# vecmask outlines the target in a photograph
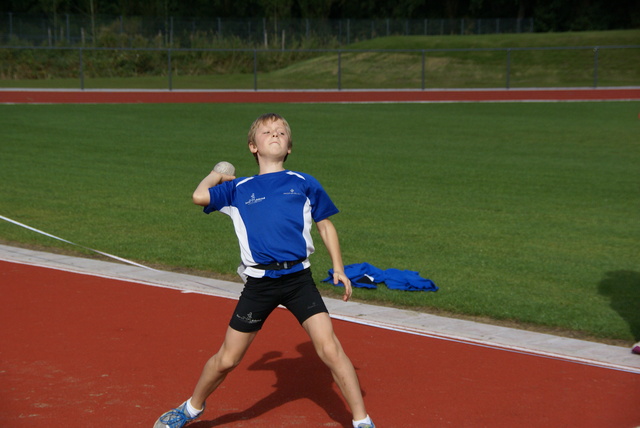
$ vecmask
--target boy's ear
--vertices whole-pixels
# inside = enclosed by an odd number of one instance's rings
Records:
[[[254,142],[250,142],[248,143],[249,147],[251,153],[257,153],[257,146]]]

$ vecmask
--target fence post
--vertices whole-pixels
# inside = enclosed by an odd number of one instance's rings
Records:
[[[593,82],[593,89],[597,88],[598,84],[598,59],[599,47],[595,46],[597,47],[594,47],[594,61]]]
[[[506,89],[510,89],[510,78],[511,58],[511,48],[507,49],[507,50],[506,79]]]
[[[253,52],[253,64],[254,84],[254,91],[257,91],[258,89],[257,76],[257,49],[254,49]]]
[[[422,69],[421,84],[421,88],[424,92],[425,88],[425,75],[426,71],[425,56],[425,51],[423,48],[422,53]]]
[[[172,91],[172,67],[171,48],[167,48],[168,68],[168,87],[169,91]]]
[[[341,85],[341,50],[338,50],[338,68],[337,72],[338,82],[338,88],[339,92],[342,88]]]
[[[84,79],[83,60],[83,48],[79,48],[79,69],[80,85],[80,89],[84,91]]]

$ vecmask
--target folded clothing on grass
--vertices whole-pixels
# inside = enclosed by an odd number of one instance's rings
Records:
[[[438,288],[433,281],[421,277],[418,272],[406,270],[392,269],[383,270],[365,262],[345,266],[345,274],[350,280],[353,287],[376,289],[378,283],[385,283],[389,289],[411,291],[437,291]],[[328,271],[329,276],[322,281],[324,282],[333,282],[333,268]],[[337,286],[344,286],[341,282]]]

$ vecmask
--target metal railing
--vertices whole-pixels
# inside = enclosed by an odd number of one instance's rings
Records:
[[[285,50],[279,49],[189,49],[155,48],[25,47],[0,46],[0,55],[5,51],[4,57],[27,51],[53,53],[57,56],[77,52],[76,65],[70,68],[77,70],[76,78],[80,89],[86,89],[87,74],[91,75],[89,79],[96,78],[101,70],[93,63],[101,56],[115,56],[120,63],[132,62],[143,55],[163,57],[157,61],[164,64],[151,71],[147,70],[146,75],[165,76],[167,90],[177,89],[173,79],[185,76],[178,69],[195,60],[184,55],[240,55],[246,63],[244,77],[253,79],[251,83],[231,88],[227,85],[220,89],[265,89],[261,84],[260,77],[274,70],[273,65],[269,69],[261,64],[268,62],[268,56],[296,55],[308,58],[321,58],[335,64],[335,68],[316,79],[303,88],[290,87],[285,84],[276,88],[270,83],[268,89],[356,89],[346,82],[359,61],[375,62],[371,55],[403,55],[409,65],[403,68],[417,70],[402,77],[398,86],[372,86],[367,89],[407,89],[422,90],[449,87],[484,87],[501,88],[547,86],[539,83],[528,84],[523,76],[535,68],[536,55],[553,55],[559,69],[568,64],[572,65],[568,72],[582,77],[569,76],[567,81],[583,82],[577,85],[565,84],[558,85],[562,87],[576,86],[598,88],[601,84],[601,69],[610,70],[609,59],[602,63],[601,57],[604,51],[609,58],[612,52],[617,51],[616,67],[623,63],[629,68],[625,72],[626,80],[607,84],[609,86],[640,86],[640,45],[616,46],[458,49],[357,50],[353,49],[318,49],[314,50],[300,49]],[[492,56],[489,65],[483,65],[494,78],[474,85],[472,81],[453,86],[438,84],[435,71],[428,67],[429,60],[435,61],[445,55],[456,55],[461,62],[468,61],[471,56],[485,55]],[[6,68],[13,66],[8,59],[0,62],[0,76],[11,76],[11,71]],[[144,70],[125,70],[119,77],[131,77],[135,75],[145,75]],[[455,64],[450,69],[438,72],[445,75],[446,82],[452,81],[455,68]],[[204,71],[203,75],[217,73]],[[217,77],[224,79],[224,72]],[[369,58],[359,58],[367,54]],[[627,60],[635,57],[635,61]],[[209,87],[202,89],[216,89]]]

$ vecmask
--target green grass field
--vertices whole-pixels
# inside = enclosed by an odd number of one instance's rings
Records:
[[[342,212],[333,218],[341,237],[345,263],[369,262],[379,267],[416,270],[440,286],[438,293],[415,293],[386,290],[356,290],[355,299],[455,316],[466,316],[594,338],[630,342],[640,339],[640,160],[638,102],[557,103],[401,104],[366,105],[302,104],[0,105],[2,155],[0,162],[0,214],[77,243],[148,264],[233,275],[240,256],[230,220],[221,214],[204,215],[190,200],[193,189],[218,160],[229,160],[243,176],[258,172],[254,160],[246,148],[246,133],[252,120],[265,111],[277,111],[289,119],[294,133],[293,153],[285,165],[290,169],[307,172],[319,178]],[[0,241],[79,251],[71,246],[0,221]],[[320,239],[316,236],[317,251],[312,260],[316,279],[322,280],[331,266]],[[339,293],[330,285],[321,285],[324,294]]]

